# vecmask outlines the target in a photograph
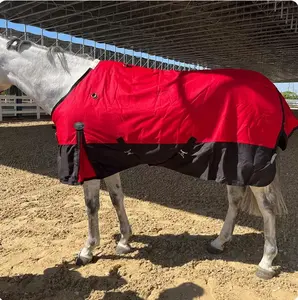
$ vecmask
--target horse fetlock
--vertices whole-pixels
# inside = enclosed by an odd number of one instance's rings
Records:
[[[98,246],[99,246],[99,239],[97,238],[91,238],[89,237],[87,241],[88,246],[94,248]]]
[[[131,237],[132,233],[131,226],[127,225],[129,226],[125,225],[127,224],[123,225],[121,223],[120,228],[121,236],[128,239],[129,238]]]
[[[275,246],[271,246],[265,245],[264,251],[265,249],[265,253],[268,257],[275,258],[277,256],[278,252],[278,248]]]

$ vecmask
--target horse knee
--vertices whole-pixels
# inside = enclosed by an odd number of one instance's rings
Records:
[[[92,215],[96,213],[99,209],[99,197],[100,181],[98,180],[89,180],[91,181],[86,181],[83,186],[84,192],[85,203],[87,211],[87,213]]]

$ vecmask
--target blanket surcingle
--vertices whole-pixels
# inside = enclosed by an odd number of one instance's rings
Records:
[[[274,178],[276,170],[275,159],[277,147],[285,150],[289,136],[298,125],[298,121],[282,96],[271,81],[259,73],[252,71],[236,69],[222,69],[198,71],[189,71],[159,70],[127,65],[111,61],[101,61],[95,68],[88,71],[56,106],[52,113],[52,119],[56,126],[56,135],[59,146],[58,163],[59,177],[62,183],[77,184],[95,178],[101,179],[126,169],[142,164],[164,167],[205,180],[209,180],[232,185],[267,186]]]

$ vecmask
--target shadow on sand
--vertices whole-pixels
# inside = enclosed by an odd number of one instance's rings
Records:
[[[118,273],[118,270],[111,270],[109,276],[95,276],[83,277],[76,270],[77,267],[69,263],[65,263],[45,270],[43,274],[27,274],[4,277],[0,277],[0,297],[4,300],[42,300],[81,300],[86,299],[94,292],[101,291],[100,295],[96,295],[94,299],[111,300],[144,300],[135,291],[127,290],[123,291],[116,291],[129,283]],[[160,294],[158,300],[193,300],[195,297],[203,295],[204,291],[200,286],[190,282],[181,284],[177,287],[165,290]]]
[[[193,261],[214,260],[220,260],[238,262],[257,266],[261,259],[263,254],[263,234],[254,233],[242,234],[235,234],[231,243],[227,244],[225,250],[222,254],[211,254],[206,250],[208,243],[215,239],[217,235],[191,235],[187,232],[179,235],[167,234],[161,234],[157,236],[143,235],[136,235],[132,236],[131,241],[143,244],[141,247],[133,248],[130,254],[121,257],[121,259],[134,260],[144,259],[149,261],[153,264],[168,268],[179,267]],[[280,265],[280,271],[288,273],[292,273],[298,271],[296,252],[295,248],[290,248],[294,241],[289,239],[283,245],[274,261],[274,265]],[[94,263],[103,259],[112,259],[116,261],[120,257],[116,255],[99,255],[94,257]],[[119,236],[114,235],[115,241],[119,239]]]
[[[111,274],[107,276],[100,277],[96,276],[82,277],[76,270],[71,270],[70,266],[64,264],[46,269],[42,275],[27,274],[16,276],[0,277],[0,297],[3,299],[17,300],[26,299],[34,300],[35,299],[44,299],[79,300],[87,298],[92,291],[103,291],[111,296],[105,297],[102,299],[117,299],[112,297],[113,292],[110,292],[128,283],[118,274]],[[128,291],[130,292],[120,293],[122,298],[125,299],[125,294],[130,293],[133,297],[134,293],[136,297],[131,299],[139,299],[135,293]]]

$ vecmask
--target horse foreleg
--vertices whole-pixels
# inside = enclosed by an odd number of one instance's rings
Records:
[[[104,179],[113,205],[116,211],[120,226],[121,237],[116,248],[116,254],[123,254],[128,253],[131,249],[129,243],[129,239],[132,233],[124,205],[124,196],[121,184],[120,174],[118,173]]]
[[[78,255],[76,262],[79,265],[84,265],[92,261],[93,256],[92,252],[95,247],[99,245],[100,238],[99,233],[98,215],[99,205],[99,200],[100,180],[91,180],[87,181],[83,184],[85,203],[87,212],[88,220],[88,237],[84,247],[82,249]]]
[[[232,238],[233,231],[235,226],[236,219],[239,209],[239,203],[245,195],[246,187],[231,186],[227,186],[228,197],[229,205],[227,213],[224,224],[218,237],[213,241],[209,244],[207,249],[210,253],[217,254],[223,252],[225,243],[229,242]]]

